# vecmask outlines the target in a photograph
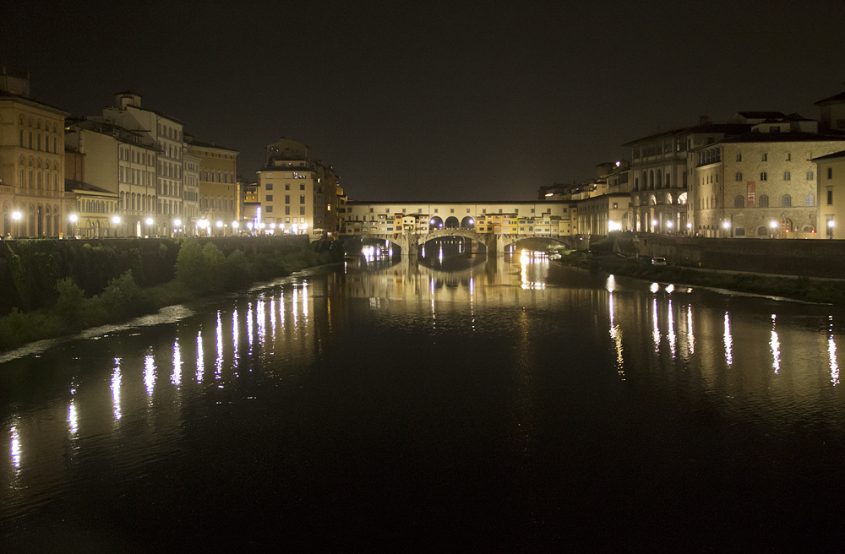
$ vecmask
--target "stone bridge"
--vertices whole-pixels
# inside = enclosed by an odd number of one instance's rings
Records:
[[[354,235],[348,238],[356,238],[360,240],[372,239],[394,244],[400,248],[402,255],[416,257],[421,246],[430,241],[440,238],[457,237],[469,239],[472,243],[473,253],[478,253],[482,251],[479,247],[483,246],[486,253],[503,254],[514,244],[521,240],[532,238],[538,238],[561,244],[569,245],[571,237],[552,237],[543,235],[478,233],[470,229],[462,228],[435,229],[425,234],[418,234],[410,232],[387,234],[376,234],[372,233],[359,235]]]

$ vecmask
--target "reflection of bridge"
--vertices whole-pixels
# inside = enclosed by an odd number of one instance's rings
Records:
[[[370,239],[392,243],[400,249],[403,256],[408,255],[414,257],[418,254],[419,248],[426,243],[436,239],[453,237],[460,238],[466,238],[472,242],[473,253],[481,252],[479,247],[483,246],[484,252],[491,253],[504,254],[513,245],[522,240],[535,238],[568,245],[570,237],[553,237],[548,235],[479,233],[467,228],[446,228],[433,230],[423,234],[419,234],[409,231],[403,233],[383,234],[370,233],[361,235],[356,235],[355,238],[362,240]]]

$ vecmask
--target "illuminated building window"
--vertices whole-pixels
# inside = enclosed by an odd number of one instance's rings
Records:
[[[760,181],[767,181],[767,172],[761,172],[760,175]]]

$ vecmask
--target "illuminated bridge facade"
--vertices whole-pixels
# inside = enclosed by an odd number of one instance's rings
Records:
[[[459,236],[470,239],[477,244],[483,244],[488,251],[504,252],[510,245],[524,238],[540,237],[558,241],[572,236],[577,214],[573,203],[557,201],[463,202],[376,202],[349,201],[340,215],[342,234],[348,237],[382,239],[393,243],[400,247],[403,253],[414,253],[419,245],[433,239],[448,236]]]

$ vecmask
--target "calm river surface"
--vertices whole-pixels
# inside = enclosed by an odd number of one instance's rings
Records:
[[[473,546],[496,550],[541,550],[560,545],[629,550],[839,550],[845,537],[845,405],[839,369],[845,346],[845,315],[829,307],[732,296],[591,274],[525,256],[495,260],[450,271],[401,262],[391,266],[363,263],[310,272],[124,326],[4,356],[0,365],[0,527],[4,551],[123,551],[273,547],[428,550]]]

